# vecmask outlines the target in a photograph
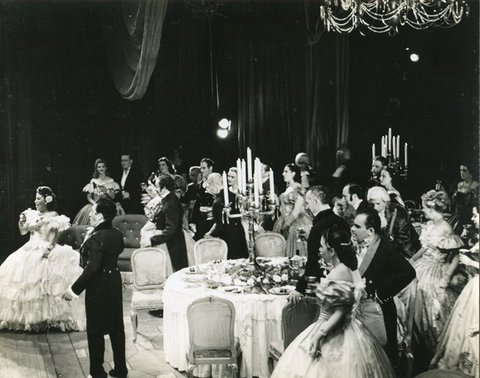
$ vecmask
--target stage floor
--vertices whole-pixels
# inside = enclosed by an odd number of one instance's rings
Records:
[[[55,330],[51,330],[41,333],[35,333],[0,331],[0,371],[2,377],[15,378],[83,378],[88,377],[89,373],[88,351],[86,333],[82,332],[65,333]],[[166,363],[163,350],[163,319],[151,315],[146,311],[140,311],[138,315],[139,319],[138,336],[135,344],[132,339],[133,333],[129,314],[132,289],[132,285],[126,285],[124,291],[124,317],[126,336],[126,348],[127,364],[129,371],[128,378],[168,378],[183,377],[187,375],[179,372]],[[105,357],[105,368],[107,372],[112,368],[113,358],[109,341],[107,339]]]

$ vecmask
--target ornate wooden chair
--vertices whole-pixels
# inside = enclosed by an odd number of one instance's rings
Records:
[[[282,257],[286,256],[286,242],[284,237],[280,234],[272,232],[264,232],[256,237],[255,242],[255,249],[257,257]]]
[[[299,303],[295,304],[291,303],[287,303],[282,310],[282,330],[283,340],[275,340],[270,343],[269,348],[269,354],[268,361],[270,372],[272,372],[275,365],[285,350],[292,341],[311,324],[317,320],[320,312],[320,304],[317,298],[309,297],[304,297]]]
[[[197,265],[209,262],[215,260],[226,260],[228,252],[228,247],[225,241],[219,238],[206,238],[198,240],[195,244],[194,247],[195,264]]]
[[[166,262],[167,258],[166,253],[160,246],[154,248],[150,247],[137,249],[132,253],[131,262],[133,273],[133,283],[134,289],[131,304],[131,320],[133,328],[133,340],[135,343],[137,336],[137,329],[138,325],[137,310],[157,310],[163,308],[163,289],[166,279]]]
[[[235,309],[231,301],[217,297],[210,296],[196,300],[189,305],[187,311],[187,316],[189,331],[190,348],[187,355],[188,369],[188,376],[193,377],[193,370],[197,365],[212,364],[218,364],[227,365],[232,368],[233,377],[238,376],[241,354],[238,338],[234,337]]]
[[[420,374],[415,377],[416,378],[470,378],[471,376],[465,374],[459,371],[436,370],[435,370],[431,370]]]

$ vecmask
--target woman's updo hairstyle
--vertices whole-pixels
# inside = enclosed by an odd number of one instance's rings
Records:
[[[436,191],[438,190],[431,190],[422,195],[422,203],[425,208],[432,209],[442,214],[448,210],[451,206],[451,202],[449,197],[446,191],[442,190]]]
[[[353,271],[357,269],[358,263],[356,255],[352,244],[350,235],[348,231],[339,228],[337,224],[335,224],[323,234],[324,235],[327,245],[331,248],[335,250],[337,256],[341,262]]]
[[[97,170],[97,168],[98,164],[103,163],[105,166],[105,175],[109,177],[108,166],[107,162],[106,160],[102,158],[98,158],[97,160],[96,158],[94,165],[93,178],[99,178],[99,174]]]
[[[285,166],[288,167],[291,172],[295,173],[294,178],[293,176],[293,181],[301,184],[301,171],[299,167],[296,164],[290,163]]]
[[[46,203],[47,211],[51,211],[55,210],[56,206],[56,197],[50,187],[46,186],[41,186],[37,188],[36,192],[43,197]]]

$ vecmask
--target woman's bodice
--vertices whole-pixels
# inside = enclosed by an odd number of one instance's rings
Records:
[[[448,253],[442,252],[443,249],[445,251],[459,248],[463,246],[463,243],[460,238],[451,231],[450,233],[440,233],[437,226],[434,225],[430,220],[425,226],[422,226],[422,232],[419,239],[425,251],[421,258],[425,260],[430,260],[434,262],[444,263]]]
[[[357,296],[356,287],[352,282],[331,280],[324,278],[322,278],[317,288],[316,294],[320,301],[321,305],[321,312],[319,316],[319,320],[326,320],[331,316],[334,311],[336,306],[347,306],[351,309],[346,317],[346,324],[350,321],[357,301],[356,296]]]
[[[90,193],[93,197],[94,200],[96,200],[102,196],[106,195],[108,190],[120,191],[120,187],[118,183],[116,183],[113,179],[109,177],[105,177],[103,180],[99,178],[94,178],[83,188],[83,192]]]
[[[282,215],[289,215],[292,211],[299,196],[303,196],[302,188],[300,184],[294,183],[288,187],[286,191],[282,193],[279,197],[280,205],[280,210]]]

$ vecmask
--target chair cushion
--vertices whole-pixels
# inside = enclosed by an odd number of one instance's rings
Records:
[[[83,242],[86,232],[87,226],[81,225],[74,225],[63,231],[58,234],[57,243],[61,245],[70,245],[73,249],[78,250]]]
[[[273,358],[274,360],[278,361],[283,353],[284,352],[284,348],[283,341],[281,340],[275,340],[270,343],[269,348],[269,356]]]
[[[207,350],[198,350],[194,352],[194,357],[197,358],[227,358],[231,357],[231,353],[230,350],[220,349],[211,349]],[[238,337],[235,337],[235,348],[237,356],[241,353],[241,349],[239,339]]]
[[[137,214],[127,214],[115,217],[112,222],[113,227],[117,228],[123,233],[124,237],[125,248],[131,248],[135,249],[140,247],[140,239],[141,237],[140,232],[147,220],[147,218],[145,215]]]
[[[131,306],[135,308],[163,308],[163,290],[148,290],[146,291],[134,291],[132,298]]]

